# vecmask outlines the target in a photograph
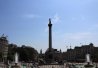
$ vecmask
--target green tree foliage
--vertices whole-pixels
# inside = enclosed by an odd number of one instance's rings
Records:
[[[14,61],[14,55],[16,51],[17,47],[17,45],[13,44],[9,44],[8,47],[8,60],[10,61]]]
[[[23,45],[20,47],[19,47],[15,45],[11,45],[13,44],[9,45],[8,59],[8,60],[13,61],[15,53],[17,52],[19,55],[19,61],[28,62],[37,61],[38,54],[37,50],[34,49],[34,48],[27,46]]]

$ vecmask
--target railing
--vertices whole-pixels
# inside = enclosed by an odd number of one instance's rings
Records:
[[[37,66],[40,68],[65,68],[64,65],[55,65],[51,64],[53,65],[45,65]]]

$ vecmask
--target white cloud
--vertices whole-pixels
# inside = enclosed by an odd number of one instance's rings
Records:
[[[65,38],[67,39],[74,40],[83,40],[92,38],[93,34],[92,36],[92,33],[88,32],[83,32],[79,33],[69,33],[65,34]]]
[[[56,13],[51,20],[52,24],[56,24],[60,22],[60,18],[58,14]],[[44,31],[47,32],[48,32],[48,26],[47,26]],[[48,24],[48,23],[47,22],[47,24]]]
[[[59,22],[60,22],[60,18],[58,14],[55,14],[52,20],[52,23],[55,24]]]
[[[71,17],[72,21],[85,21],[87,18],[85,15],[81,14],[77,16],[73,16],[72,19]]]
[[[39,15],[31,14],[26,14],[22,16],[25,18],[39,18],[40,16]]]
[[[31,14],[24,15],[28,18],[35,18],[36,16],[32,14]]]

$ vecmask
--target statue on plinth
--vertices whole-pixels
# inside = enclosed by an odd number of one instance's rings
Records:
[[[20,64],[19,66],[18,57],[18,53],[15,53],[15,65],[11,66],[11,68],[21,68]]]
[[[86,54],[86,60],[87,64],[83,67],[88,68],[93,68],[94,67],[91,62],[90,58],[90,54]]]

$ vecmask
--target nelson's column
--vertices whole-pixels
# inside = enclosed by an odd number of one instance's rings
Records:
[[[49,31],[49,50],[51,53],[52,49],[52,30],[51,32],[52,28],[51,19],[49,19],[49,25],[48,23]]]
[[[49,47],[45,53],[45,59],[47,63],[52,63],[53,61],[53,55],[54,51],[52,47],[52,28],[51,19],[49,19],[49,25],[48,23],[49,31]]]

